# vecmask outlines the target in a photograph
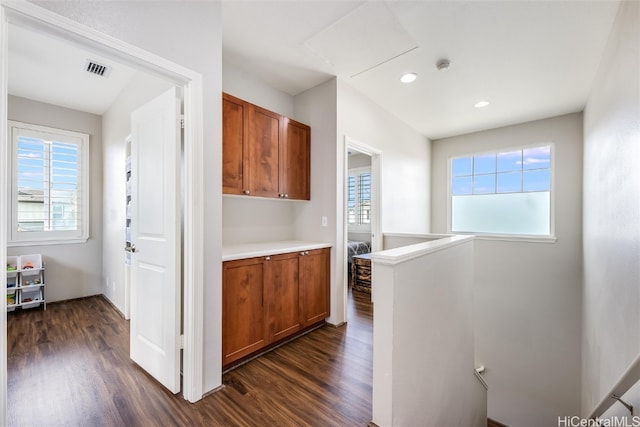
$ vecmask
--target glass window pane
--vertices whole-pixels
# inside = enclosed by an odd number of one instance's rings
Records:
[[[474,156],[473,169],[473,174],[479,174],[496,173],[496,154],[491,154],[487,155]]]
[[[489,174],[487,175],[475,175],[473,178],[473,194],[490,194],[495,193],[495,182],[496,174]]]
[[[497,153],[497,172],[501,172],[520,171],[522,168],[522,150],[517,150],[519,151],[514,151],[502,153]]]
[[[353,208],[351,207],[355,207],[355,200],[356,196],[355,195],[356,189],[355,187],[356,183],[355,176],[349,176],[348,179],[347,197],[348,203],[348,207]]]
[[[551,150],[550,146],[545,146],[543,147],[539,147],[528,149],[523,150],[523,169],[528,170],[533,169],[550,168],[550,154]]]
[[[363,202],[360,206],[360,210],[359,214],[360,220],[359,224],[370,224],[371,220],[370,215],[370,208],[371,210],[370,202]]]
[[[544,169],[540,170],[523,171],[523,192],[546,191],[550,191],[550,173],[549,169]]]
[[[356,217],[355,208],[348,208],[348,223],[351,224],[355,224],[356,222]]]
[[[462,158],[452,159],[452,176],[454,177],[458,176],[471,175],[472,173],[472,159],[473,158],[469,157]]]
[[[359,196],[360,200],[371,200],[371,175],[368,173],[359,175]]]
[[[87,143],[87,138],[74,133],[24,124],[11,125],[16,130],[15,137],[12,141],[12,154],[17,167],[11,183],[17,191],[12,207],[16,217],[18,233],[11,235],[13,240],[19,241],[29,232],[36,231],[40,234],[50,232],[64,232],[59,235],[63,238],[77,235],[69,232],[81,229],[86,226],[83,222],[85,213],[82,209],[85,193],[84,182],[87,178],[82,175],[82,147]]]
[[[472,176],[466,176],[464,177],[458,177],[452,179],[452,195],[459,195],[472,194]]]
[[[535,193],[517,193],[476,196],[460,196],[452,197],[452,232],[471,232],[524,235],[538,235],[542,236],[550,234],[550,192],[537,192]]]
[[[501,173],[497,174],[497,193],[501,193],[522,192],[522,172],[517,172],[511,172]]]

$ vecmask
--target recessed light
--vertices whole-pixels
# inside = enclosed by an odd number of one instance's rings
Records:
[[[488,106],[490,103],[487,101],[480,101],[475,104],[474,103],[474,107],[478,108],[482,108]]]
[[[417,74],[415,73],[407,73],[403,75],[402,75],[400,79],[401,82],[406,83],[410,83],[416,80],[417,76]]]

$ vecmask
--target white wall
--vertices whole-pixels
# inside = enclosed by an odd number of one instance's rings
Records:
[[[104,236],[102,249],[103,265],[102,270],[103,284],[102,289],[104,294],[121,312],[125,312],[125,281],[124,250],[125,216],[126,212],[125,197],[125,169],[126,149],[125,140],[130,134],[131,112],[170,88],[171,84],[148,74],[137,74],[131,82],[125,87],[102,117],[102,143],[103,179],[103,224]]]
[[[348,169],[371,167],[371,156],[360,153],[354,153],[348,157]]]
[[[394,233],[385,233],[383,236],[383,250],[387,250],[426,242],[446,237],[445,235],[425,234],[416,234]]]
[[[640,234],[640,34],[640,4],[636,2],[622,2],[584,113],[584,219],[583,223],[584,255],[584,269],[582,391],[582,414],[587,415],[605,395],[640,351]],[[637,387],[625,398],[636,407],[640,406],[640,392]],[[618,410],[621,405],[615,404],[613,411]]]
[[[338,79],[338,129],[339,163],[343,162],[342,156],[345,136],[382,151],[381,192],[382,232],[426,233],[430,231],[430,169],[431,157],[429,140],[350,86],[344,80]]]
[[[38,253],[42,254],[46,263],[46,297],[48,301],[64,300],[99,294],[101,293],[102,251],[103,230],[102,225],[102,145],[101,116],[13,96],[8,97],[8,119],[17,121],[75,131],[89,134],[90,164],[90,237],[87,243],[54,245],[12,247],[8,248],[8,255],[17,255]]]
[[[294,225],[294,204],[303,202],[263,198],[235,196],[223,196],[222,228],[224,245],[284,240],[293,239],[295,234]],[[257,78],[246,73],[228,64],[223,64],[223,91],[258,106],[294,119],[293,97],[269,86]]]
[[[280,114],[293,119],[297,119],[294,115],[294,100],[293,96],[272,87],[259,79],[259,69],[255,75],[251,75],[224,61],[222,79],[223,91],[241,99],[266,109]]]
[[[295,96],[295,115],[297,119],[311,127],[311,201],[295,204],[295,234],[298,239],[325,242],[332,244],[331,257],[331,293],[330,298],[331,314],[327,321],[333,324],[343,323],[346,318],[346,293],[342,283],[342,272],[338,272],[336,260],[342,260],[344,248],[336,243],[340,241],[338,231],[342,237],[342,227],[337,225],[337,200],[343,197],[344,192],[337,185],[337,173],[345,166],[337,158],[336,137],[337,133],[336,96],[336,80],[333,79]],[[327,227],[322,227],[322,215],[327,217]]]
[[[338,324],[346,321],[345,302],[346,298],[344,240],[344,203],[345,137],[349,137],[359,142],[383,151],[381,179],[382,187],[381,201],[382,231],[429,232],[429,180],[430,146],[427,139],[351,87],[341,79],[333,79],[295,96],[295,117],[312,127],[311,202],[296,206],[296,236],[303,239],[324,241],[332,244],[331,291],[331,310],[330,323]],[[321,216],[328,216],[328,227],[321,227]],[[417,183],[410,186],[407,182]]]
[[[201,74],[203,78],[203,129],[204,145],[203,160],[205,164],[203,190],[206,197],[203,202],[205,223],[204,240],[204,258],[207,262],[203,266],[205,280],[204,305],[205,324],[204,333],[204,373],[203,386],[205,391],[221,385],[221,244],[222,188],[220,167],[221,163],[221,121],[222,65],[221,4],[214,1],[166,2],[83,2],[62,1],[34,1],[34,3],[114,37],[167,59]]]
[[[555,184],[554,188],[556,243],[538,243],[515,241],[475,240],[475,298],[476,363],[487,366],[485,377],[489,386],[489,417],[508,425],[527,426],[556,425],[558,416],[578,413],[580,389],[581,282],[582,154],[582,115],[578,113],[434,141],[432,156],[432,232],[447,233],[447,165],[452,156],[544,142],[555,142]]]

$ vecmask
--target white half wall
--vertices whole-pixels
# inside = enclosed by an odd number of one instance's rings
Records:
[[[580,407],[580,366],[582,242],[581,237],[582,198],[582,114],[576,113],[563,116],[434,141],[432,167],[432,232],[447,233],[448,162],[451,157],[551,141],[555,144],[555,184],[554,190],[556,243],[537,243],[522,241],[475,240],[475,287],[474,292],[476,364],[488,367],[485,376],[488,386],[488,417],[507,425],[526,426],[557,425],[557,416],[578,414]]]
[[[34,246],[8,247],[8,255],[42,254],[46,263],[46,297],[48,302],[71,299],[100,294],[102,290],[102,242],[103,238],[102,217],[102,125],[101,116],[13,96],[8,97],[8,119],[34,124],[75,131],[89,134],[90,164],[90,237],[87,243]]]
[[[487,426],[487,392],[474,374],[474,335],[473,312],[474,242],[471,236],[453,236],[372,254],[372,298],[375,302],[373,329],[374,333],[373,368],[373,422],[380,426]]]
[[[204,285],[204,369],[203,388],[205,392],[221,386],[221,339],[222,215],[221,146],[222,112],[221,104],[222,82],[222,31],[220,2],[208,1],[173,2],[141,2],[125,1],[85,2],[61,1],[33,1],[38,5],[97,30],[162,57],[202,75],[203,98],[204,180],[203,184],[204,200],[204,259],[208,261],[203,265]]]
[[[125,141],[130,134],[131,112],[170,88],[172,84],[147,74],[136,74],[132,80],[122,91],[102,117],[102,123],[103,151],[102,155],[103,165],[103,225],[104,233],[102,257],[103,293],[121,312],[125,312],[125,281],[124,248],[126,204],[125,173],[126,146]]]
[[[589,414],[640,352],[640,60],[640,3],[633,1],[622,1],[601,62],[584,114],[584,262],[583,332],[582,353],[582,415]],[[637,386],[623,398],[636,407],[640,407],[640,390]],[[615,404],[610,414],[620,414],[621,405]]]

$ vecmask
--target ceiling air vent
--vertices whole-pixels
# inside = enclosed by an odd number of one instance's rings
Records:
[[[111,71],[111,67],[103,65],[91,60],[87,60],[85,68],[87,72],[100,76],[104,77],[108,77]]]

